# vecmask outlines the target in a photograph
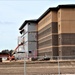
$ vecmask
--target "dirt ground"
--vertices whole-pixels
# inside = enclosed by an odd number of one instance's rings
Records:
[[[24,65],[24,61],[15,61],[17,62],[14,61],[12,62],[6,62],[0,63],[0,75],[25,75],[24,73],[26,73],[26,75],[54,75],[58,75],[59,71],[61,74],[62,75],[75,75],[75,61],[63,61],[59,63],[59,67],[58,68],[58,63],[57,62],[53,62],[47,61],[48,62],[44,61],[41,61],[37,62],[39,61],[34,62],[36,61],[30,62],[30,61],[25,64]]]

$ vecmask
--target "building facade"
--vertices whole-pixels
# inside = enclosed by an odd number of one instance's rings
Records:
[[[37,55],[37,26],[35,21],[31,22],[32,21],[29,22],[28,20],[26,24],[21,31],[22,35],[21,34],[21,38],[24,38],[23,43],[24,41],[23,47],[25,48],[23,48],[25,51],[27,58],[34,57],[38,56]]]
[[[28,23],[32,23],[32,24],[28,26],[31,26],[33,29],[34,27],[32,27],[32,25],[33,23],[34,25],[36,27],[35,29],[37,37],[36,35],[36,42],[35,40],[36,44],[36,48],[33,49],[37,50],[39,56],[43,56],[41,55],[46,56],[44,55],[53,56],[71,56],[75,55],[75,5],[60,5],[56,7],[50,8],[44,13],[36,20],[26,20],[19,29],[21,32],[23,28],[24,29],[27,29],[23,27],[26,27]],[[28,48],[30,47],[28,43]],[[34,29],[31,30],[34,31]],[[34,38],[32,39],[33,41],[34,39]],[[30,48],[30,49],[34,50],[31,48]],[[27,48],[26,49],[28,52]],[[33,35],[35,35],[34,33]],[[31,36],[29,37],[31,38]],[[33,46],[35,46],[34,44]],[[28,31],[29,33],[29,30]]]

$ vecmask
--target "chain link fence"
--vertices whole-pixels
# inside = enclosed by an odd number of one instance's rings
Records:
[[[12,60],[14,61],[10,61],[5,57],[0,57],[0,75],[24,75],[24,59],[23,61],[21,60],[16,60],[18,61]]]
[[[75,56],[62,56],[64,57],[58,56],[53,56],[55,57],[51,56],[37,56],[39,57],[28,59],[28,61],[26,57],[23,58],[25,59],[19,60],[14,61],[16,60],[14,60],[10,62],[9,60],[4,60],[6,59],[1,58],[0,59],[0,75],[75,75]],[[2,62],[1,63],[1,59],[4,61]]]
[[[23,71],[25,71],[24,75],[75,75],[75,56],[62,56],[64,57],[60,56],[53,56],[55,57],[51,56],[38,56],[40,57],[30,59],[30,61],[25,61],[25,70]]]

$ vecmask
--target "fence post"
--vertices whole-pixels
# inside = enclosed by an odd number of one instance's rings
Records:
[[[59,60],[59,56],[57,57],[58,61],[58,75],[60,75],[60,69]]]
[[[26,61],[24,56],[24,75],[26,75]]]

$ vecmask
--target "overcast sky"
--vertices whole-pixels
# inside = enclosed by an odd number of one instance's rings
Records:
[[[0,0],[0,51],[4,49],[14,49],[16,47],[17,43],[17,39],[20,34],[19,35],[19,30],[18,30],[19,28],[25,20],[30,19],[36,19],[42,15],[49,7],[55,7],[60,4],[73,4],[71,3],[75,4],[75,0]]]

